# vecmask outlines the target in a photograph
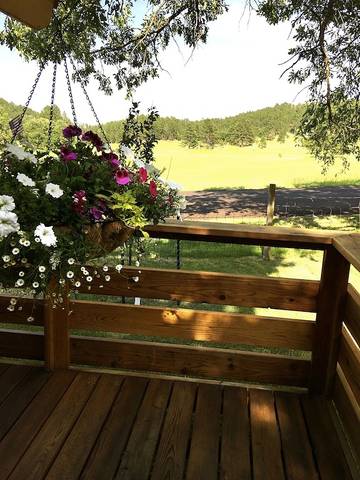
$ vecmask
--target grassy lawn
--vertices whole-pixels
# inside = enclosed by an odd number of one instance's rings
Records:
[[[250,147],[218,146],[213,149],[198,148],[189,150],[178,141],[160,141],[155,150],[156,163],[158,167],[166,169],[165,176],[181,185],[185,191],[200,190],[215,188],[261,188],[265,187],[270,183],[275,183],[279,186],[288,187],[339,185],[360,184],[360,164],[354,162],[348,172],[341,174],[341,164],[336,165],[324,176],[321,172],[321,166],[307,152],[304,148],[296,147],[293,140],[289,138],[285,143],[269,142],[266,148],[262,149],[255,145]]]

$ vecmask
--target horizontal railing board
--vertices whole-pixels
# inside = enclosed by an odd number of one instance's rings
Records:
[[[360,461],[360,405],[357,403],[352,391],[340,366],[338,364],[334,385],[332,398],[346,433],[351,444],[352,449],[359,463]]]
[[[202,241],[228,243],[248,244],[312,249],[324,249],[331,245],[333,237],[339,235],[339,232],[309,230],[293,228],[247,225],[237,225],[224,223],[210,222],[187,221],[183,222],[170,222],[146,227],[146,231],[154,238],[162,238],[182,240]]]
[[[348,288],[348,293],[346,303],[344,320],[346,325],[350,332],[360,346],[360,295],[358,291],[350,284]]]
[[[342,235],[333,237],[333,244],[338,251],[360,272],[360,233],[347,233]]]
[[[244,344],[268,347],[282,347],[292,349],[311,350],[315,323],[307,320],[293,320],[274,317],[264,317],[253,315],[246,315],[185,309],[178,309],[125,305],[109,303],[82,301],[72,301],[71,305],[70,328],[75,329],[124,333],[147,336],[170,337],[182,339],[223,343]]]
[[[174,300],[188,302],[243,306],[248,307],[260,307],[299,311],[315,312],[317,308],[317,299],[319,287],[319,281],[266,277],[247,276],[208,272],[143,268],[125,268],[120,276],[116,271],[111,271],[111,281],[107,282],[93,275],[90,292],[84,282],[79,291],[85,293],[119,296]],[[133,281],[137,276],[138,282]]]
[[[340,345],[339,356],[338,361],[344,374],[345,374],[347,381],[349,384],[358,403],[360,404],[360,349],[358,345],[354,342],[350,335],[345,328],[343,328],[341,340]]]
[[[197,377],[222,379],[231,381],[258,382],[262,383],[304,387],[308,384],[310,362],[305,360],[276,355],[261,354],[213,348],[182,346],[149,342],[143,342],[77,337],[71,337],[71,357],[73,364],[94,365],[113,368],[120,368],[126,370],[147,371],[192,376]]]
[[[44,337],[42,333],[27,332],[12,330],[6,330],[0,329],[0,357],[7,357],[23,359],[44,360]]]
[[[36,300],[28,298],[16,297],[4,296],[0,296],[0,323],[17,324],[29,324],[39,326],[43,326],[43,300]],[[12,298],[16,298],[18,302],[13,312],[8,311],[7,307],[9,306],[10,300]],[[35,319],[30,324],[27,320],[30,315]],[[21,306],[21,310],[17,309]]]

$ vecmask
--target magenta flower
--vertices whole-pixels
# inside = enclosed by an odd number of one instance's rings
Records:
[[[91,131],[88,131],[83,134],[82,135],[81,139],[84,141],[88,141],[94,145],[99,152],[103,147],[104,146],[103,142],[99,136],[95,133]]]
[[[82,132],[81,128],[75,125],[70,125],[63,129],[63,134],[65,138],[79,137],[82,133]]]
[[[103,160],[107,161],[113,168],[118,168],[120,164],[120,161],[118,157],[115,153],[111,152],[112,153],[105,153],[105,151],[102,155]]]
[[[73,208],[77,214],[84,214],[85,204],[87,200],[86,196],[86,192],[84,190],[80,190],[73,193]]]
[[[97,207],[93,207],[89,210],[91,217],[92,215],[93,220],[97,221],[101,219],[103,215],[104,212],[99,208]]]
[[[77,159],[77,153],[70,150],[68,147],[62,146],[60,150],[60,155],[63,161],[66,162],[73,161]]]
[[[141,167],[138,172],[140,181],[141,183],[145,183],[146,182],[148,178],[148,174],[147,170],[143,167]]]
[[[149,185],[150,195],[155,199],[158,195],[157,186],[154,180],[151,180]]]
[[[121,169],[117,171],[115,175],[115,180],[118,185],[126,185],[130,183],[131,181],[131,179],[128,171],[124,169]]]

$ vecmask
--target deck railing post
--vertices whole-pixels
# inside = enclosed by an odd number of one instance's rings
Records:
[[[70,348],[69,325],[69,299],[66,294],[63,297],[63,303],[53,308],[54,304],[53,293],[57,291],[58,287],[57,278],[54,276],[51,280],[48,288],[46,304],[45,304],[44,327],[45,353],[45,365],[48,370],[68,369],[70,362]]]
[[[333,247],[329,247],[324,253],[319,291],[316,324],[312,355],[312,365],[310,381],[310,390],[314,393],[325,394],[329,394],[331,389],[335,374],[342,326],[344,309],[347,293],[350,263]]]

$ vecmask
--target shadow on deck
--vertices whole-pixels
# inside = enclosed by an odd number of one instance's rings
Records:
[[[0,479],[23,480],[114,479],[152,480],[156,479],[231,480],[343,480],[352,479],[325,399],[301,394],[283,393],[202,383],[149,379],[141,377],[93,373],[72,370],[50,373],[39,367],[0,364]]]

